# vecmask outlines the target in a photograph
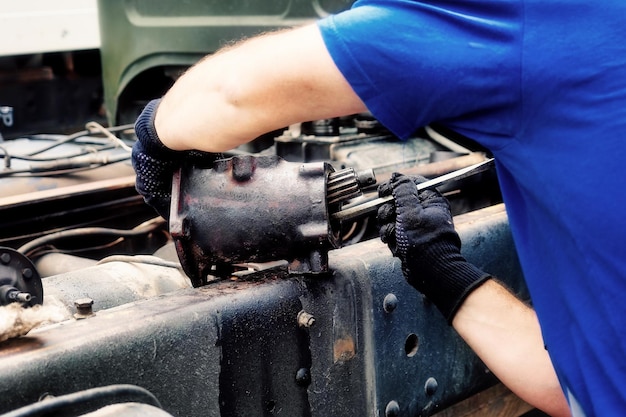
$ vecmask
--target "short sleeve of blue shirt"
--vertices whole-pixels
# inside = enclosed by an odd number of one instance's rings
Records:
[[[387,127],[400,137],[405,138],[414,133],[416,129],[432,122],[471,123],[463,129],[501,134],[515,130],[516,116],[513,103],[517,102],[520,94],[517,1],[445,1],[445,8],[437,6],[438,1],[358,1],[350,11],[329,17],[320,21],[319,26],[326,45],[337,66],[372,113]],[[480,118],[481,114],[489,115],[488,120]]]

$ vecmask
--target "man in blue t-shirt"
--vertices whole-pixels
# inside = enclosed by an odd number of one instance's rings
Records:
[[[299,28],[260,36],[215,54],[190,69],[160,101],[150,102],[138,120],[133,160],[137,173],[137,188],[154,207],[168,207],[172,167],[181,162],[190,148],[213,153],[231,149],[260,135],[297,122],[341,116],[368,110],[402,139],[434,121],[478,141],[493,152],[514,237],[535,310],[527,308],[487,274],[462,259],[445,200],[435,193],[416,194],[413,179],[396,174],[379,192],[394,195],[396,201],[381,212],[381,236],[401,260],[407,280],[432,300],[451,324],[502,381],[524,399],[552,415],[569,415],[565,397],[574,415],[599,416],[621,415],[626,409],[626,307],[621,298],[626,292],[626,250],[620,243],[626,232],[621,161],[626,158],[626,27],[626,2],[621,1],[485,0],[361,0],[345,12]]]

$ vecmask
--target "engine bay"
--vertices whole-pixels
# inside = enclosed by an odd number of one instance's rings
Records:
[[[212,201],[194,206],[199,215],[191,221],[185,215],[168,223],[145,204],[134,188],[134,175],[129,159],[133,139],[131,124],[110,129],[94,124],[73,135],[32,135],[2,142],[5,168],[0,179],[2,283],[23,295],[5,296],[3,310],[13,303],[53,308],[27,323],[0,343],[2,412],[42,410],[60,415],[83,415],[91,410],[105,416],[114,405],[116,415],[301,415],[391,415],[404,409],[412,415],[431,415],[498,382],[434,310],[432,306],[404,281],[398,263],[377,236],[375,212],[328,227],[328,210],[299,213],[302,218],[321,217],[321,221],[303,228],[324,261],[295,269],[293,252],[262,238],[277,229],[284,237],[292,231],[280,229],[285,207],[307,195],[340,193],[342,208],[377,198],[376,185],[396,171],[433,178],[484,161],[488,156],[466,139],[450,137],[430,127],[404,143],[392,136],[368,115],[291,126],[269,138],[258,138],[255,151],[235,149],[223,162],[237,179],[252,177],[262,165],[271,172],[251,210],[243,210],[231,224],[223,224],[238,200],[210,194],[222,186],[200,176],[194,187],[174,183],[173,190],[182,195],[208,194]],[[443,185],[440,190],[449,198],[468,258],[499,272],[523,298],[525,291],[493,170]],[[219,261],[234,258],[231,264],[196,269],[209,257],[207,250],[190,244],[217,235],[229,236],[239,222],[262,250],[263,257],[248,252],[223,254]],[[272,170],[284,164],[321,180],[313,184],[280,176]],[[274,204],[278,215],[265,223],[252,215],[265,204]],[[223,218],[201,216],[208,203],[225,206]],[[327,178],[347,170],[354,179],[358,172],[368,171],[364,181]],[[312,246],[298,237],[286,241],[285,247]],[[227,244],[236,246],[239,238],[230,237]],[[342,191],[359,183],[359,191]],[[319,240],[332,243],[319,250]],[[320,203],[314,198],[303,206]]]

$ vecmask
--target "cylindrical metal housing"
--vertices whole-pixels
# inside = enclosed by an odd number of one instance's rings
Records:
[[[200,169],[184,166],[174,178],[172,194],[172,210],[170,218],[170,228],[183,267],[196,286],[203,285],[208,275],[217,275],[211,269],[221,265],[248,262],[264,262],[282,259],[289,261],[289,271],[301,273],[319,273],[328,271],[327,250],[340,246],[339,232],[333,229],[329,220],[327,200],[327,177],[334,169],[327,163],[298,163],[288,162],[277,156],[237,156],[230,159],[217,161],[212,169]]]

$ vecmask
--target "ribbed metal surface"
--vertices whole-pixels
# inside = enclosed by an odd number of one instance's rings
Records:
[[[327,201],[329,205],[335,204],[341,202],[360,196],[361,192],[355,172],[351,167],[343,170],[334,172],[329,175],[327,182]]]

